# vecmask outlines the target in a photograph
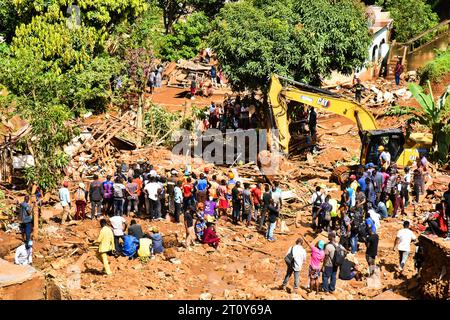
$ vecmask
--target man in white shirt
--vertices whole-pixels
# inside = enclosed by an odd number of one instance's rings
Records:
[[[69,185],[67,181],[63,182],[63,187],[59,189],[59,193],[60,203],[63,209],[61,221],[61,224],[64,224],[69,217],[70,221],[72,220],[71,213],[70,215],[71,204],[70,193],[68,189],[68,185]]]
[[[394,244],[393,250],[395,251],[396,245],[398,244],[399,257],[400,269],[400,273],[402,274],[408,258],[409,254],[411,250],[410,246],[412,241],[416,241],[416,237],[413,232],[409,228],[410,224],[409,221],[404,221],[403,225],[403,229],[399,230],[396,238]]]
[[[145,194],[146,194],[148,199],[146,202],[147,214],[150,215],[150,219],[157,219],[161,217],[160,206],[159,194],[162,190],[160,184],[157,182],[155,177],[151,176],[149,179],[149,183],[145,185],[144,190]]]
[[[32,263],[32,247],[33,243],[31,240],[27,242],[29,243],[25,243],[20,246],[16,249],[15,256],[15,264],[20,265],[31,265]]]
[[[119,241],[121,238],[123,241],[124,232],[127,228],[127,224],[125,218],[120,215],[118,215],[120,214],[116,212],[114,216],[110,218],[110,223],[112,227],[114,236],[114,242],[116,253],[117,254],[121,253],[121,249]]]
[[[293,272],[294,274],[294,292],[298,291],[299,285],[299,278],[301,269],[303,264],[306,260],[306,250],[302,247],[303,241],[301,238],[298,238],[295,245],[289,248],[287,252],[286,256],[293,255],[293,263],[289,265],[285,258],[285,261],[287,265],[287,270],[285,278],[282,285],[282,289],[285,290],[288,282]]]

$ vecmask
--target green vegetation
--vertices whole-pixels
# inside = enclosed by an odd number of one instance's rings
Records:
[[[427,82],[429,94],[425,94],[421,86],[413,83],[409,84],[409,89],[421,107],[420,109],[413,107],[403,107],[396,106],[392,108],[388,114],[393,115],[407,115],[411,116],[408,121],[411,123],[417,123],[429,128],[433,136],[432,149],[432,157],[437,160],[444,162],[449,160],[450,134],[450,99],[448,99],[450,92],[450,84],[440,98],[435,101],[430,83],[428,80]]]
[[[442,77],[450,73],[450,47],[446,51],[442,51],[438,52],[436,58],[428,63],[421,69],[419,74],[420,76],[420,84],[422,85],[429,81],[436,83],[441,81]]]
[[[362,65],[365,60],[370,42],[363,5],[360,1],[344,0],[332,4],[327,0],[310,1],[278,0],[273,1],[263,0],[244,0],[239,2],[226,4],[213,22],[212,31],[207,42],[217,54],[225,73],[235,89],[254,89],[264,88],[268,83],[268,77],[273,72],[305,82],[319,83],[321,76],[328,76],[333,69],[348,74],[355,68]]]
[[[392,19],[394,19],[394,29],[397,41],[400,42],[405,42],[425,31],[437,25],[439,21],[439,17],[432,9],[431,5],[427,4],[425,0],[377,0],[376,4],[382,6],[385,11],[389,11]],[[422,41],[428,41],[430,37],[426,38]]]

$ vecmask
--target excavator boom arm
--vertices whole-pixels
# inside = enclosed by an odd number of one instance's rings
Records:
[[[356,102],[350,100],[328,91],[299,83],[286,79],[298,85],[294,86],[284,87],[281,83],[278,75],[272,75],[271,84],[268,95],[273,114],[279,134],[279,143],[283,150],[288,154],[289,142],[290,138],[286,99],[296,101],[313,107],[317,109],[340,115],[349,119],[355,123],[360,131],[368,131],[378,129],[375,118],[366,108]],[[305,88],[308,90],[301,90]]]

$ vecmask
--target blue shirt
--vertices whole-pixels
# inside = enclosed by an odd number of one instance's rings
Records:
[[[181,204],[183,200],[183,198],[182,191],[180,187],[176,186],[174,189],[174,199],[175,203],[177,203]]]
[[[21,211],[21,215],[22,223],[31,223],[32,221],[31,210],[30,205],[26,202],[22,202],[21,205],[20,209]]]
[[[205,179],[199,179],[197,183],[197,187],[198,191],[206,191],[207,187],[207,180]]]
[[[354,205],[354,201],[355,203],[353,195],[354,191],[353,188],[349,187],[346,189],[349,194],[350,204],[349,202],[349,207],[353,207]]]
[[[377,232],[376,231],[376,229],[374,221],[373,222],[372,217],[371,219],[370,217],[366,219],[365,222],[367,226],[371,228],[373,233]]]
[[[364,192],[366,188],[366,184],[365,179],[367,178],[363,175],[358,181],[359,184],[361,188],[361,192],[362,191]]]
[[[152,247],[153,253],[162,253],[164,250],[162,236],[158,233],[154,233],[156,234],[151,235],[152,243],[153,241]]]
[[[125,235],[123,239],[124,243],[123,244],[122,253],[126,256],[131,257],[135,254],[139,244],[139,242],[137,238],[133,236],[129,235]]]

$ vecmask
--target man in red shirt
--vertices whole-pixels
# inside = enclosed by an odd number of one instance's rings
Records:
[[[134,176],[134,180],[133,178],[132,183],[136,183],[138,187],[136,193],[138,197],[138,215],[139,217],[142,213],[145,203],[145,196],[143,192],[142,193],[143,185],[143,180],[138,176],[140,175],[135,173]]]
[[[445,237],[447,233],[448,229],[447,224],[443,203],[442,202],[437,204],[436,205],[436,210],[430,217],[427,221],[428,224],[432,232],[438,236],[442,236]]]
[[[191,206],[194,204],[193,197],[193,192],[194,186],[193,186],[191,177],[188,177],[186,181],[186,183],[184,183],[182,187],[183,193],[183,210],[185,211]]]
[[[256,187],[254,187],[251,191],[252,198],[254,206],[255,219],[256,221],[259,217],[260,213],[260,204],[262,195],[261,184],[262,183],[257,183]]]

